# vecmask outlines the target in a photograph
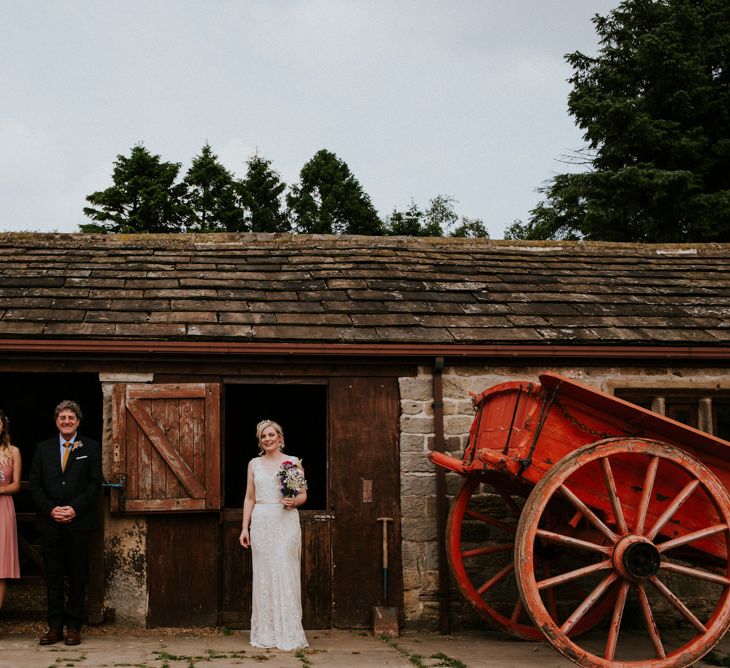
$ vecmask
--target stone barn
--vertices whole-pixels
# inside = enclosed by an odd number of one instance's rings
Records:
[[[474,411],[468,394],[511,379],[535,380],[545,369],[557,372],[728,439],[730,435],[730,245],[653,245],[291,235],[100,235],[0,233],[0,405],[10,417],[15,442],[22,450],[26,478],[36,442],[53,434],[53,406],[64,397],[79,401],[86,414],[83,431],[102,438],[105,486],[98,505],[103,527],[94,540],[89,598],[90,622],[109,620],[140,626],[247,626],[250,613],[250,563],[238,544],[246,462],[256,454],[255,423],[267,417],[283,424],[288,450],[303,458],[310,486],[309,501],[300,512],[303,531],[304,628],[370,627],[372,605],[397,605],[405,625],[446,628],[481,624],[453,587],[439,534],[450,499],[461,480],[434,470],[426,456],[432,448],[458,454],[465,446]],[[15,497],[21,540],[21,580],[10,585],[3,617],[38,617],[44,610],[33,508],[25,490]],[[389,600],[383,600],[381,517],[389,517]]]

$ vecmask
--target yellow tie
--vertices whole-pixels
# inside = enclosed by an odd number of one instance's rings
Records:
[[[71,450],[72,444],[71,442],[66,442],[63,444],[64,450],[62,462],[62,471],[65,472],[65,470]]]

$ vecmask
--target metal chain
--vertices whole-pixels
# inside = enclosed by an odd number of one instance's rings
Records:
[[[596,437],[602,438],[602,439],[615,437],[618,435],[598,431],[581,422],[575,417],[568,412],[559,400],[554,401],[561,411],[564,417],[577,428]]]

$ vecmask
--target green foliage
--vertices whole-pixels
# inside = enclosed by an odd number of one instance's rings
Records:
[[[119,155],[114,164],[113,185],[105,190],[93,193],[85,198],[92,206],[84,207],[84,213],[95,222],[80,225],[82,232],[121,233],[160,232],[299,232],[321,234],[345,234],[422,236],[489,237],[484,223],[478,219],[458,216],[454,209],[455,199],[447,195],[438,195],[429,201],[429,206],[422,211],[414,201],[403,213],[395,209],[383,225],[369,198],[344,162],[331,152],[321,149],[302,168],[299,181],[285,197],[286,185],[268,161],[257,154],[248,159],[246,175],[239,181],[222,165],[207,142],[193,161],[181,182],[177,182],[181,163],[162,162],[159,155],[152,155],[141,143],[132,148],[129,156]],[[284,198],[290,208],[284,209]]]
[[[730,38],[730,3],[725,0],[625,0],[605,17],[593,18],[602,48],[594,59],[576,51],[565,57],[574,69],[568,107],[584,134],[590,156],[588,172],[560,174],[542,190],[546,198],[532,211],[529,223],[512,225],[506,233],[517,239],[580,238],[614,241],[679,242],[730,241]]]
[[[352,175],[346,163],[338,158],[335,154],[323,149],[319,151],[301,169],[299,183],[293,186],[287,197],[287,203],[297,231],[306,233],[323,234],[348,234],[377,235],[382,233],[382,225],[368,195],[363,190],[356,178]]]
[[[385,233],[389,235],[442,237],[446,234],[451,237],[490,238],[483,222],[479,219],[462,216],[460,220],[454,209],[455,199],[447,195],[438,195],[429,201],[429,207],[422,212],[413,200],[406,211],[400,212],[395,209],[387,219],[385,225]]]
[[[235,182],[230,172],[221,163],[206,142],[198,156],[193,159],[192,164],[183,181],[185,188],[184,200],[187,206],[186,232],[235,232],[244,230],[242,212],[236,204]]]
[[[484,223],[481,219],[462,216],[458,224],[454,227],[449,236],[453,237],[468,238],[489,238],[489,234]]]
[[[186,186],[175,183],[181,163],[162,162],[159,155],[151,155],[143,145],[139,144],[132,148],[129,158],[119,154],[113,169],[113,185],[105,190],[93,193],[85,198],[92,206],[84,207],[83,212],[94,221],[80,226],[83,232],[122,233],[149,233],[182,231],[186,215],[186,207],[183,201]]]
[[[281,181],[278,173],[271,168],[271,162],[255,154],[247,162],[247,172],[245,178],[240,181],[238,186],[241,205],[244,211],[245,230],[256,232],[285,232],[290,230],[290,224],[286,213],[282,207],[282,197],[287,185]]]
[[[418,207],[416,203],[411,200],[411,204],[407,210],[402,212],[394,210],[385,222],[386,234],[394,236],[424,236],[422,223],[423,213]]]

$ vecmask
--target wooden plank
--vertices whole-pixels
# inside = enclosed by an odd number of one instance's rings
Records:
[[[331,623],[332,593],[332,569],[331,546],[332,521],[328,519],[318,519],[329,515],[320,511],[300,511],[302,530],[302,554],[301,577],[303,620],[306,628],[329,628]]]
[[[206,387],[205,410],[205,470],[206,507],[210,509],[219,509],[222,504],[221,463],[221,423],[220,414],[221,400],[220,385],[209,383]]]
[[[222,538],[221,561],[221,590],[219,624],[234,628],[250,628],[252,587],[251,550],[245,550],[240,546],[239,539],[241,528],[242,514],[240,508],[236,511],[224,510],[221,515]]]
[[[147,558],[149,607],[147,623],[149,627],[216,626],[218,614],[218,586],[215,574],[219,569],[218,532],[218,518],[216,514],[198,514],[181,516],[150,516],[147,520]]]
[[[138,491],[136,497],[142,499],[152,499],[152,454],[153,448],[147,437],[143,428],[135,418],[129,408],[129,401],[127,401],[128,416],[133,419],[135,430],[135,450],[137,454],[136,468],[130,469],[130,473],[138,482]]]
[[[156,499],[177,498],[170,494],[167,487],[168,479],[176,476],[172,475],[168,476],[169,466],[157,447],[150,451],[151,473],[151,493],[150,498]],[[168,425],[166,419],[166,409],[168,400],[154,400],[147,399],[139,401],[139,405],[146,414],[157,427],[163,430],[165,440],[172,447],[168,434]],[[147,428],[143,427],[145,434],[154,446],[154,442],[147,433]]]
[[[128,399],[136,400],[141,399],[166,399],[201,398],[205,398],[205,386],[200,383],[179,383],[177,384],[169,384],[157,385],[151,384],[133,385],[129,385],[127,395]]]
[[[204,486],[195,476],[188,465],[172,447],[165,434],[144,408],[139,400],[128,400],[127,405],[130,412],[143,430],[151,443],[175,474],[191,497],[200,498],[205,496]]]
[[[383,604],[382,543],[382,528],[376,517],[392,517],[394,521],[389,539],[389,603],[402,609],[402,575],[400,545],[399,499],[400,469],[398,438],[399,399],[397,380],[390,378],[333,378],[330,387],[330,501],[335,513],[332,541],[333,560],[336,565],[333,576],[333,626],[349,628],[371,626],[371,606]],[[371,495],[362,496],[362,489],[371,490]]]
[[[173,449],[179,453],[183,460],[189,464],[190,458],[186,455],[181,438],[180,430],[181,414],[183,400],[179,399],[168,399],[158,402],[164,405],[165,409],[164,421],[165,429],[165,434]],[[176,475],[167,467],[165,467],[165,485],[167,498],[180,498],[184,495],[182,487]]]
[[[126,386],[122,384],[115,384],[112,390],[112,471],[115,477],[127,474],[126,462],[127,442],[126,417]],[[122,493],[118,490],[112,489],[110,500],[110,511],[115,512],[122,510],[121,503]]]
[[[166,512],[187,510],[192,511],[198,511],[205,510],[205,503],[204,499],[128,499],[125,505],[125,509],[129,512],[142,512],[146,511],[153,512]]]

